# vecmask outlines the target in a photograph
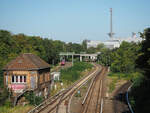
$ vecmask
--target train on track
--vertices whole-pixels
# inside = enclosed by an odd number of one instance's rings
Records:
[[[63,60],[60,62],[61,66],[64,66],[65,64],[65,60]]]

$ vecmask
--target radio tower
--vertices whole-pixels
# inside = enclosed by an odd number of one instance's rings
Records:
[[[112,40],[114,33],[113,34],[112,22],[112,8],[110,8],[110,33],[108,33],[109,36]]]

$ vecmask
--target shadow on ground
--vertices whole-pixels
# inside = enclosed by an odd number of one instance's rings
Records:
[[[131,113],[128,107],[128,105],[126,99],[126,92],[128,88],[131,84],[131,82],[128,82],[124,84],[115,92],[113,100],[114,113]]]

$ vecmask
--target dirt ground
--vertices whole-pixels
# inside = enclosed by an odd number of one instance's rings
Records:
[[[104,104],[103,113],[130,113],[128,107],[127,103],[126,102],[126,92],[131,83],[125,80],[117,80],[116,84],[115,85],[115,89],[111,92],[109,91],[109,87],[108,87],[109,85],[112,81],[112,79],[108,77],[106,78],[107,80],[107,84],[106,82],[107,86],[106,93],[104,100]]]

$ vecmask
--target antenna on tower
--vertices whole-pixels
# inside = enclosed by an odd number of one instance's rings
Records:
[[[112,8],[110,8],[110,33],[108,33],[109,37],[112,38],[114,37],[112,36],[116,33],[113,33],[113,32],[112,19]]]

